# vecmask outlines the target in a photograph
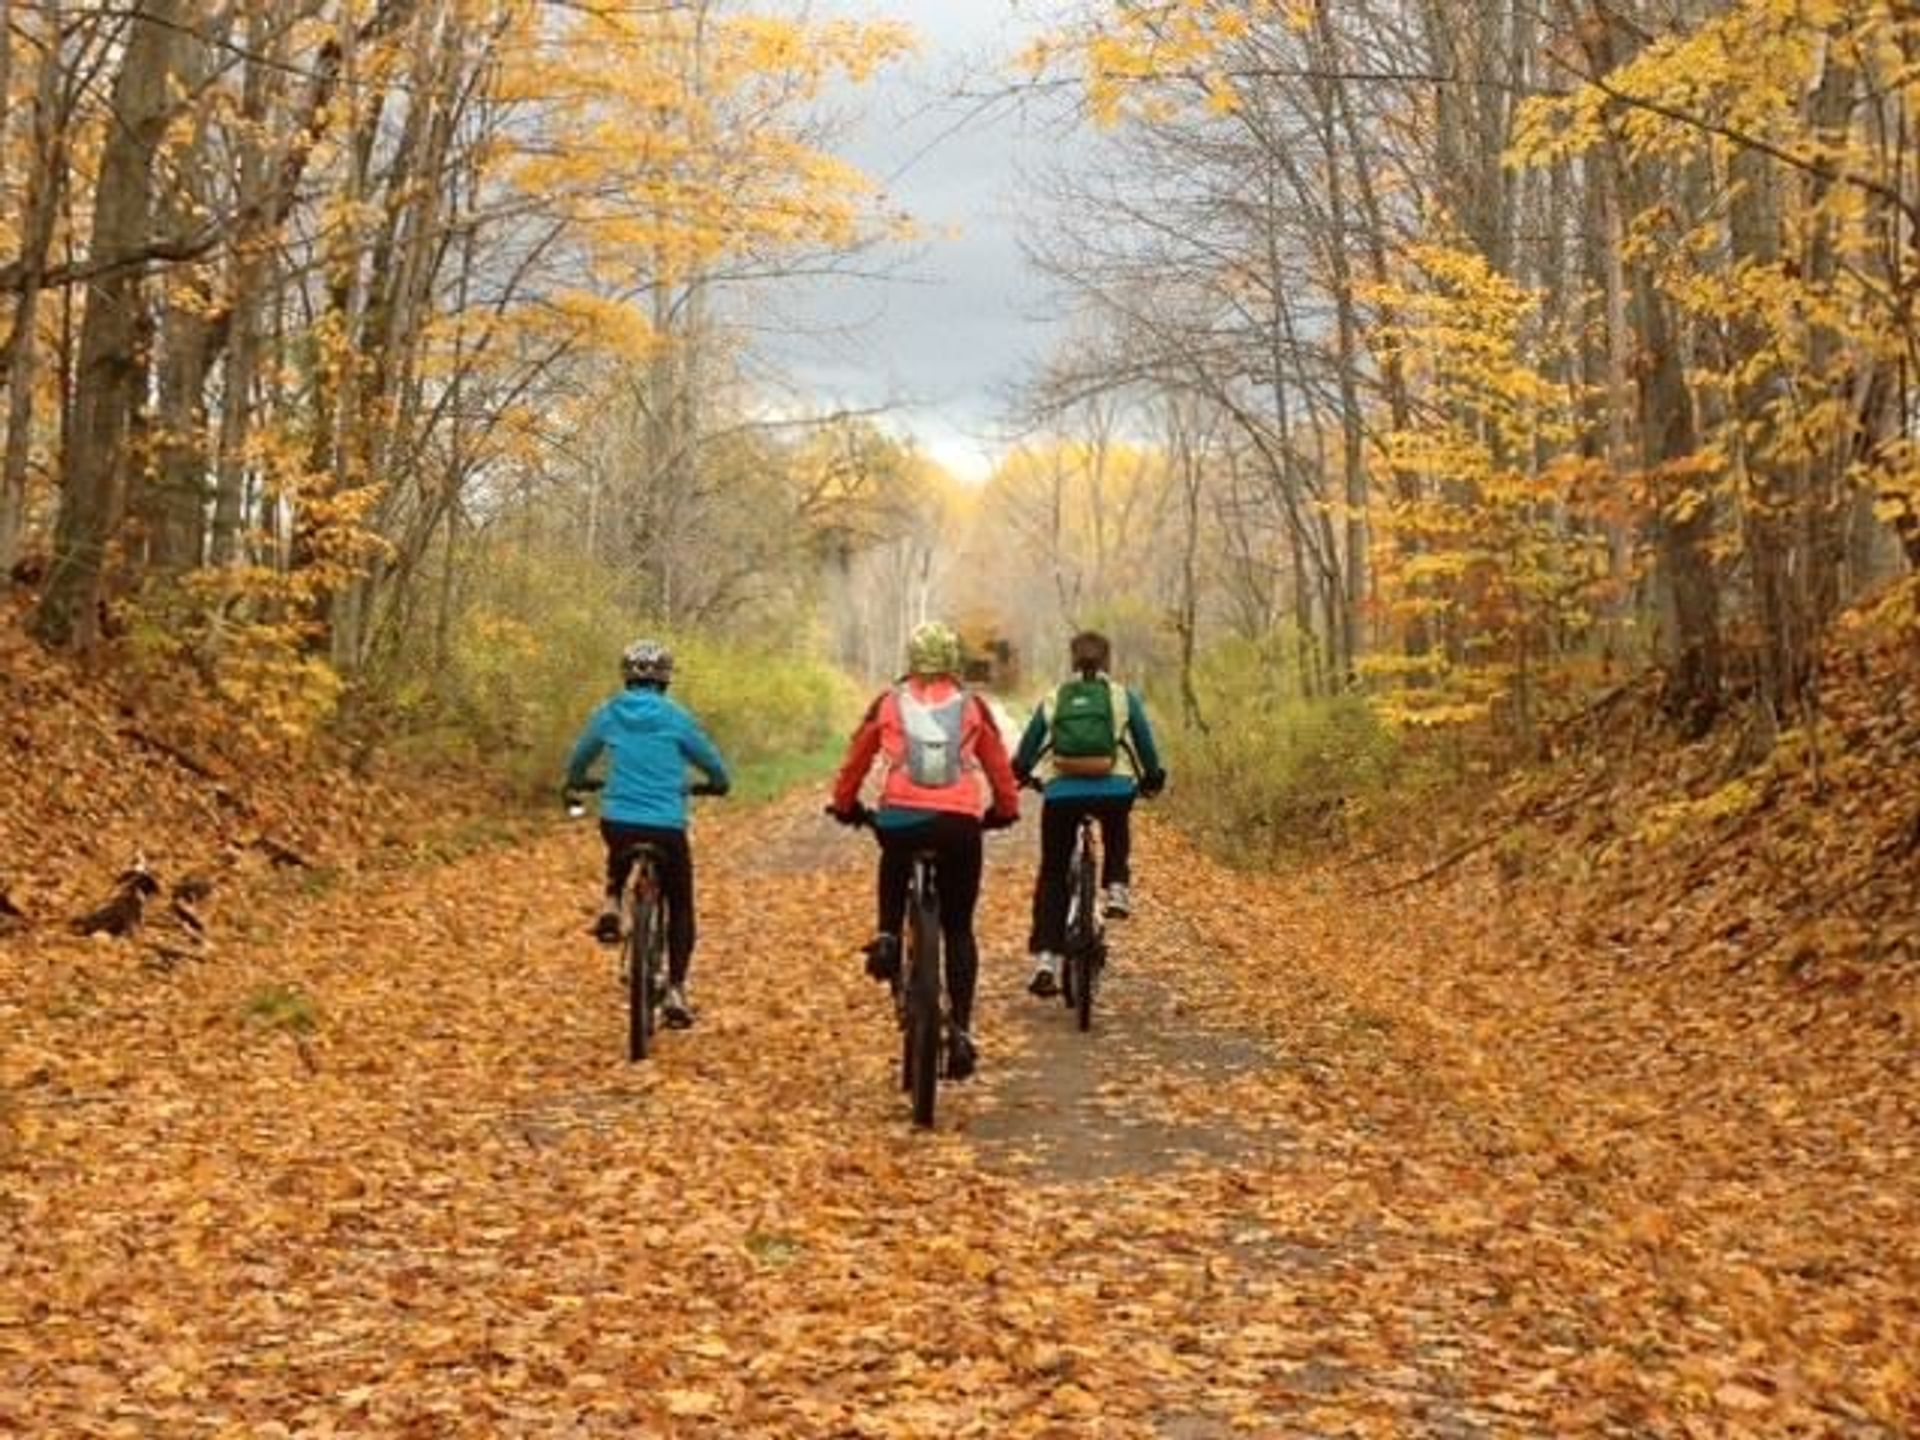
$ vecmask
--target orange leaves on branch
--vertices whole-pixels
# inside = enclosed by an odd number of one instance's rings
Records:
[[[807,106],[832,79],[861,82],[911,48],[911,33],[892,23],[819,22],[663,9],[569,11],[528,32],[496,80],[497,96],[528,111],[529,138],[502,148],[496,167],[511,187],[568,219],[589,267],[615,295],[631,294],[637,284],[679,285],[726,257],[784,248],[853,246],[886,225],[872,210],[876,189],[858,172],[809,140]],[[622,354],[644,353],[652,339],[645,326],[620,326],[603,310],[576,308],[586,340]]]
[[[1920,40],[1920,18],[1887,5],[1740,0],[1649,43],[1601,77],[1524,105],[1510,162],[1526,167],[1563,162],[1611,144],[1651,175],[1688,170],[1724,199],[1699,217],[1677,213],[1670,183],[1653,207],[1625,217],[1629,261],[1645,267],[1703,337],[1689,375],[1715,418],[1708,450],[1720,460],[1724,490],[1762,528],[1791,523],[1781,504],[1832,513],[1856,490],[1881,497],[1880,518],[1896,525],[1911,512],[1911,447],[1873,409],[1872,398],[1911,352],[1917,335],[1907,281],[1885,237],[1913,223],[1905,158],[1876,117],[1874,96],[1914,97],[1911,56]],[[1709,501],[1707,489],[1661,494],[1661,512],[1677,521]],[[1723,559],[1737,559],[1747,527],[1731,527]]]
[[[1168,119],[1193,106],[1196,86],[1200,108],[1215,115],[1228,115],[1241,107],[1240,79],[1234,75],[1226,52],[1262,22],[1271,21],[1299,31],[1312,28],[1311,8],[1294,0],[1161,0],[1157,3],[1104,5],[1082,28],[1049,36],[1028,51],[1026,66],[1037,73],[1059,68],[1077,71],[1095,120],[1105,126],[1130,118],[1154,122]]]
[[[1377,353],[1397,359],[1423,400],[1414,422],[1387,435],[1385,464],[1400,480],[1395,501],[1375,509],[1375,563],[1389,617],[1427,640],[1424,652],[1369,664],[1389,685],[1387,710],[1403,723],[1439,728],[1482,721],[1511,705],[1525,713],[1557,643],[1591,625],[1606,589],[1612,559],[1598,513],[1613,487],[1601,462],[1574,448],[1584,427],[1580,394],[1552,372],[1556,337],[1541,334],[1534,295],[1492,269],[1478,253],[1454,246],[1418,245],[1404,253],[1399,278],[1367,293],[1385,319],[1371,337]],[[1589,521],[1582,529],[1567,526],[1570,514]]]

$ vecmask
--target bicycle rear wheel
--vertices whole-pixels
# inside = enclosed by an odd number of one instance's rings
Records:
[[[940,1059],[940,930],[937,902],[931,894],[916,891],[910,920],[906,964],[906,1012],[903,1075],[911,1092],[914,1124],[923,1128],[933,1126]]]
[[[664,937],[661,909],[662,899],[657,887],[643,882],[635,888],[633,903],[634,913],[628,939],[629,1003],[629,1061],[634,1062],[646,1059],[650,1052],[654,1029],[659,957]]]

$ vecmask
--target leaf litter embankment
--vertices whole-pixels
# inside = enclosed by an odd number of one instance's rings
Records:
[[[1117,936],[1108,1012],[1092,1038],[1022,993],[1026,852],[1004,841],[988,887],[980,1081],[944,1091],[940,1133],[910,1134],[895,1085],[892,1030],[852,951],[869,924],[869,843],[829,833],[799,800],[774,812],[703,814],[702,1026],[638,1068],[620,1060],[620,1002],[605,957],[583,940],[598,847],[584,828],[406,873],[256,894],[245,934],[174,973],[143,971],[129,945],[33,934],[6,949],[0,1228],[0,1429],[46,1434],[1113,1435],[1904,1434],[1917,1420],[1912,1078],[1886,1037],[1846,1046],[1838,1023],[1796,1014],[1723,1026],[1711,996],[1692,1009],[1640,972],[1515,945],[1475,884],[1370,901],[1336,877],[1265,881],[1222,873],[1156,826],[1142,835],[1142,914]]]

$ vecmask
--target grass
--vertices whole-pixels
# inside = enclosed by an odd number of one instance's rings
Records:
[[[823,782],[835,772],[846,748],[842,739],[834,738],[806,751],[754,760],[742,765],[734,777],[733,796],[748,803],[761,803],[773,800],[803,786]]]
[[[727,806],[768,804],[802,787],[822,786],[838,767],[844,751],[844,741],[835,739],[804,751],[752,760],[732,767],[730,773],[732,788],[722,803]],[[552,797],[543,790],[528,796],[528,803],[538,809],[553,804]],[[695,815],[707,802],[696,798],[690,801]]]
[[[343,872],[338,867],[327,865],[318,865],[299,870],[298,890],[305,896],[314,897],[326,894],[338,886],[343,878]]]
[[[745,1240],[745,1248],[757,1259],[773,1267],[783,1267],[793,1263],[804,1255],[806,1247],[802,1241],[784,1233],[756,1230],[749,1233]]]
[[[314,1000],[297,985],[271,984],[256,989],[247,999],[242,1008],[243,1019],[262,1029],[281,1030],[300,1036],[312,1034],[318,1024],[318,1012]]]

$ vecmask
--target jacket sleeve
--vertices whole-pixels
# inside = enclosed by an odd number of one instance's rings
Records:
[[[1023,734],[1012,763],[1013,770],[1019,775],[1031,775],[1044,753],[1048,738],[1048,728],[1045,705],[1036,707],[1032,717]]]
[[[981,726],[976,752],[991,789],[991,810],[1004,817],[1017,817],[1019,810],[1018,784],[997,724],[984,702],[978,702]]]
[[[709,783],[724,788],[731,783],[724,761],[717,748],[697,720],[688,712],[680,741],[682,752],[686,759],[703,773]]]
[[[876,698],[853,735],[832,789],[832,808],[843,812],[851,809],[859,800],[860,791],[880,747],[880,714],[882,698]]]
[[[588,769],[604,748],[603,720],[606,708],[602,706],[596,710],[576,742],[568,765],[567,782],[568,787],[578,787],[586,780]]]
[[[1129,717],[1128,729],[1143,776],[1164,772],[1163,760],[1159,752],[1143,701],[1137,692],[1128,690]]]

